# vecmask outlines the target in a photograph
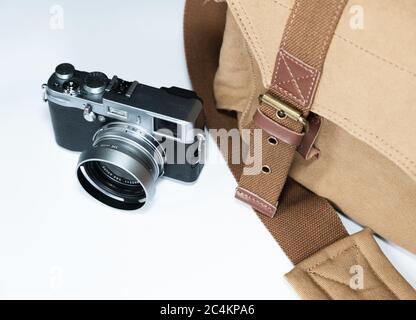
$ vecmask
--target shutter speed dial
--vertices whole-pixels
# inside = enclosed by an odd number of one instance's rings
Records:
[[[100,94],[104,92],[108,82],[108,78],[107,77],[104,73],[98,72],[92,72],[87,75],[84,82],[84,90],[91,94]]]

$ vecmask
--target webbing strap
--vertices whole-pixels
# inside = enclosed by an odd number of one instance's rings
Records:
[[[327,52],[337,25],[348,0],[296,0],[285,30],[277,57],[270,87],[257,112],[264,114],[278,126],[283,126],[297,134],[307,129],[307,119],[316,92]],[[265,169],[255,174],[245,174],[241,176],[236,193],[236,197],[266,215],[272,217],[276,214],[279,200],[297,149],[299,145],[287,143],[286,136],[272,136],[273,141],[278,140],[277,144],[268,143],[270,136],[270,130],[265,131],[263,126],[254,119],[247,128],[252,131],[253,135],[255,130],[262,130],[263,139],[261,160]],[[250,142],[250,155],[254,154],[254,144]]]
[[[293,181],[289,180],[282,194],[277,214],[274,218],[258,213],[260,218],[294,264],[296,264],[338,240],[348,236],[348,234],[335,211],[326,200],[315,195]],[[216,71],[218,69],[220,52],[225,24],[226,4],[222,3],[188,0],[186,4],[184,27],[185,37],[185,45],[188,68],[193,86],[198,95],[203,99],[208,126],[212,128],[230,130],[238,127],[237,119],[234,114],[220,111],[216,108],[213,90],[213,83]],[[242,160],[239,165],[231,162],[232,150],[225,150],[228,157],[227,161],[234,176],[238,180],[241,176],[243,168]],[[230,142],[229,148],[233,147]]]

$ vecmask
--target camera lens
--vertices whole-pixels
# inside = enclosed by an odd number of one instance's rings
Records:
[[[112,207],[127,210],[135,210],[143,207],[153,195],[157,179],[163,174],[164,160],[164,151],[155,138],[137,125],[116,122],[108,124],[99,130],[95,135],[92,147],[81,154],[78,165],[77,176],[84,189],[91,195],[100,201]]]
[[[134,179],[130,174],[126,172],[122,169],[117,167],[114,165],[107,163],[100,162],[99,161],[98,166],[101,172],[105,175],[111,180],[116,183],[121,183],[119,184],[130,186],[139,185],[139,182],[134,180]]]

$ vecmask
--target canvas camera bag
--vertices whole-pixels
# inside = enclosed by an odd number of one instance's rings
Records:
[[[231,158],[232,150],[222,150],[237,181],[236,197],[253,208],[296,267],[285,276],[304,299],[416,299],[415,291],[388,261],[374,240],[373,232],[416,254],[416,130],[412,113],[416,106],[416,3],[412,0],[225,0],[218,1],[188,0],[185,11],[185,43],[188,68],[194,89],[204,100],[209,128],[249,130],[251,139],[258,131],[262,132],[261,171],[255,175],[245,175],[245,161],[235,165]],[[353,236],[347,233],[334,208],[367,228]],[[249,154],[255,154],[255,148],[250,146]],[[358,282],[362,272],[364,284]]]

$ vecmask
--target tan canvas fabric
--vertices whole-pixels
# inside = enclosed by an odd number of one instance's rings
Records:
[[[295,264],[301,263],[318,252],[318,256],[327,251],[327,247],[348,236],[338,217],[326,201],[305,189],[290,178],[282,195],[277,217],[271,218],[261,214],[260,217],[269,230]],[[194,88],[203,99],[208,122],[210,128],[237,128],[237,122],[233,113],[224,112],[216,108],[216,104],[214,100],[212,83],[218,66],[219,54],[222,42],[222,35],[225,25],[225,13],[226,6],[209,3],[190,0],[186,4],[184,29],[185,37],[185,48],[190,76]],[[342,275],[345,268],[353,259],[343,259],[334,265],[333,273]],[[381,290],[371,295],[364,295],[360,298],[405,298],[405,296],[386,295],[385,291]],[[231,170],[237,179],[241,174],[242,165],[233,165],[230,160],[231,150],[228,150],[228,161]],[[395,280],[397,285],[392,292],[409,291],[409,285]],[[365,252],[365,256],[374,261],[372,257],[381,254],[377,246],[367,248],[374,253]],[[382,259],[378,257],[377,262],[383,269],[389,265],[381,263]],[[322,292],[315,290],[316,298],[321,298]],[[339,298],[348,298],[348,294],[343,297],[338,295]],[[359,262],[368,267],[360,258]]]
[[[328,299],[369,300],[374,299],[383,300],[405,300],[416,299],[416,292],[393,267],[380,250],[368,229],[359,233],[343,239],[322,250],[315,255],[297,265],[286,277],[303,299]]]
[[[323,137],[317,141],[322,153],[321,159],[315,162],[307,163],[300,158],[296,160],[291,174],[295,179],[320,195],[330,199],[348,215],[360,222],[371,227],[378,233],[416,253],[416,140],[411,138],[416,134],[411,111],[415,104],[416,94],[416,43],[411,40],[416,38],[416,2],[411,0],[397,2],[392,0],[360,0],[348,4],[337,30],[328,54],[313,110],[330,121],[324,122]],[[240,126],[245,125],[251,120],[256,106],[255,99],[270,84],[272,70],[285,25],[293,4],[292,0],[267,1],[253,0],[228,0],[229,10],[220,63],[214,84],[215,94],[219,107],[240,111]],[[350,27],[353,5],[364,10],[364,30],[354,30]]]
[[[297,156],[296,166],[292,167],[291,176],[317,194],[323,195],[335,202],[339,210],[364,226],[370,226],[378,234],[413,252],[416,252],[416,217],[415,213],[416,207],[415,185],[414,181],[392,162],[360,140],[354,138],[344,130],[328,120],[324,120],[317,146],[323,150],[318,161],[306,161]]]

